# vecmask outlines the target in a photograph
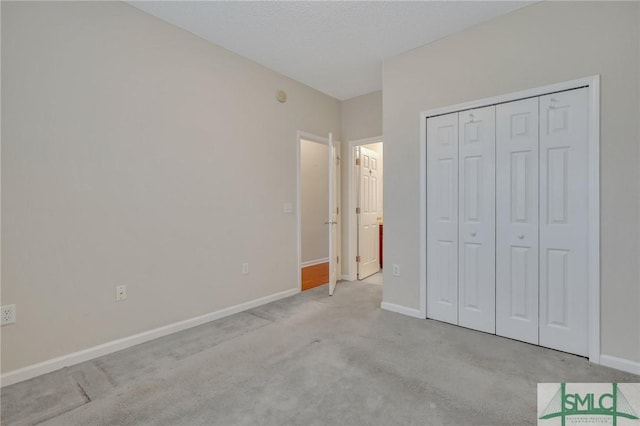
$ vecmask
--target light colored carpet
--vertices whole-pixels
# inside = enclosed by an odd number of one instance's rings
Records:
[[[367,277],[361,281],[369,284],[382,285],[383,285],[383,274],[382,269],[381,271],[368,277]]]
[[[281,425],[508,425],[536,424],[536,383],[541,382],[638,382],[640,377],[593,365],[579,357],[433,321],[416,319],[380,310],[382,286],[342,282],[332,297],[328,297],[326,285],[270,304],[2,389],[2,425],[40,424],[47,425]]]

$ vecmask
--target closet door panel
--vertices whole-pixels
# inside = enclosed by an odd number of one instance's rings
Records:
[[[583,88],[540,97],[540,316],[539,331],[540,345],[580,355],[588,355],[588,290],[587,281],[588,241],[587,237],[588,223],[588,89]]]
[[[458,113],[453,113],[427,119],[427,317],[458,325]]]
[[[459,249],[458,277],[459,283],[459,325],[486,332],[495,333],[495,106],[459,112],[459,233],[458,239]]]
[[[497,196],[496,211],[496,334],[538,345],[538,168],[538,108],[538,97],[498,105],[496,112],[496,189]]]

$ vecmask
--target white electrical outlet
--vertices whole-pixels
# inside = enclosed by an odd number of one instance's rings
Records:
[[[392,269],[392,275],[395,276],[400,276],[400,266],[397,264],[393,264]]]
[[[242,274],[249,274],[249,263],[243,263],[242,266]]]
[[[16,308],[14,304],[10,305],[5,305],[0,308],[1,318],[1,325],[5,325],[12,324],[16,322]]]
[[[116,296],[115,300],[118,301],[123,301],[127,299],[127,287],[126,285],[116,286]]]

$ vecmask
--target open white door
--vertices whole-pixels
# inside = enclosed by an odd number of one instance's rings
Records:
[[[329,198],[328,221],[327,221],[329,236],[329,295],[333,295],[337,281],[336,277],[337,263],[337,234],[336,230],[337,220],[337,213],[336,209],[337,203],[337,192],[335,175],[337,158],[334,144],[331,133],[329,133],[329,148],[328,152],[329,172]]]
[[[357,250],[358,279],[362,280],[380,271],[379,250],[379,229],[378,224],[379,210],[378,195],[379,191],[378,184],[378,153],[370,149],[363,147],[359,147],[359,176],[358,225],[358,252]]]

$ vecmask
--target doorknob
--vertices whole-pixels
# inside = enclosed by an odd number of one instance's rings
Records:
[[[520,239],[524,239],[524,234],[519,234],[518,237]]]
[[[474,232],[476,231],[472,232],[469,234],[473,237],[477,236],[476,235],[476,232]]]

